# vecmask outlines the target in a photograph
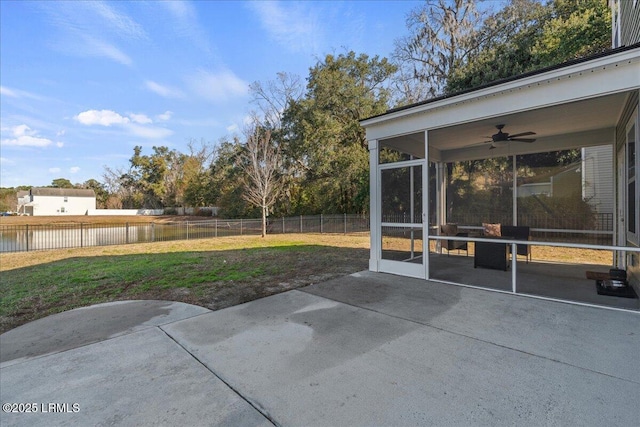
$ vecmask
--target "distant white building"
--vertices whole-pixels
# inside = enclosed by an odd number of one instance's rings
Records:
[[[88,189],[46,188],[32,188],[31,190],[18,192],[18,213],[27,215],[36,216],[71,215],[86,215],[87,211],[96,209],[96,196],[94,190]]]

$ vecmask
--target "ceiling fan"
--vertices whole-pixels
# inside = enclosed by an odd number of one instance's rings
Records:
[[[491,141],[485,141],[485,143],[491,142],[490,149],[494,149],[511,141],[530,143],[534,142],[537,139],[527,138],[520,138],[524,136],[536,135],[536,133],[530,131],[512,135],[501,130],[506,126],[504,124],[495,125],[499,132],[489,137],[488,135],[483,138],[491,139]]]

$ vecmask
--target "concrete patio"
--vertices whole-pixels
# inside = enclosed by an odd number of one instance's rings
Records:
[[[599,295],[596,290],[595,281],[586,278],[586,271],[608,272],[612,265],[606,265],[560,262],[553,262],[534,259],[528,263],[520,256],[516,267],[517,292],[524,294],[594,305],[640,311],[640,300],[636,298],[629,298],[617,296]],[[454,253],[448,255],[444,254],[430,253],[430,274],[433,279],[462,284],[511,292],[512,288],[512,266],[506,271],[483,268],[474,268],[474,258],[472,253],[467,257],[463,251],[459,254]]]
[[[63,313],[19,327],[0,336],[0,400],[4,403],[36,403],[40,413],[1,413],[1,425],[331,425],[622,425],[640,425],[640,371],[636,365],[640,347],[640,315],[636,313],[572,305],[376,273],[364,272],[214,312],[187,304],[158,301],[134,301],[106,304]],[[69,403],[67,412],[41,411],[51,403]]]

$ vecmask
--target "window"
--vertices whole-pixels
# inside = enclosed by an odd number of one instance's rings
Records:
[[[64,202],[68,202],[68,198],[66,195],[64,198]]]

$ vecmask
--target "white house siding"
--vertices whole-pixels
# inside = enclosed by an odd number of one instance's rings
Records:
[[[616,127],[616,153],[620,149],[624,150],[626,143],[626,125],[632,119],[632,115],[637,108],[640,108],[640,90],[633,91],[624,108],[617,126]],[[631,282],[637,293],[640,293],[640,254],[634,253],[627,255],[627,272]],[[626,209],[624,198],[618,201],[621,205],[617,207],[619,214],[623,215]],[[637,242],[628,242],[625,237],[622,241],[618,241],[618,245],[638,246]],[[625,168],[625,165],[617,165],[618,168]],[[618,187],[621,183],[616,183],[616,192]],[[626,193],[626,184],[624,190]]]
[[[621,21],[620,26],[621,45],[625,45],[628,46],[640,42],[640,0],[620,0],[621,13],[620,17]]]
[[[75,197],[69,196],[65,197],[53,196],[34,196],[32,204],[33,206],[33,215],[36,216],[63,215],[85,215],[89,209],[95,209],[96,205],[95,197]]]
[[[613,214],[614,210],[614,180],[613,147],[610,145],[602,145],[604,146],[588,147],[582,149],[582,185],[583,197],[594,209],[599,214]]]
[[[96,202],[95,191],[88,189],[39,188],[33,187],[27,196],[21,194],[18,211],[29,215],[40,216],[65,215],[85,215],[89,209],[96,209]]]

